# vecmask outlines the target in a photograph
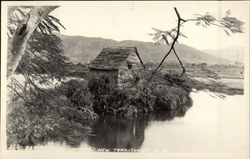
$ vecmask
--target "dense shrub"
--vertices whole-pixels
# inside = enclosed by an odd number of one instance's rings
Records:
[[[191,105],[192,101],[189,95],[191,88],[185,83],[185,79],[180,77],[176,75],[172,78],[168,78],[169,75],[165,75],[159,73],[153,77],[155,78],[148,80],[148,76],[147,72],[140,74],[140,82],[135,83],[132,87],[119,87],[110,82],[108,78],[104,76],[99,78],[98,77],[94,78],[89,81],[88,86],[90,91],[93,95],[93,108],[96,113],[101,114],[110,114],[129,117],[136,116],[141,113],[146,114],[144,113],[160,110],[168,110],[177,109],[186,105]]]
[[[52,89],[41,89],[37,92],[33,92],[31,88],[24,92],[14,93],[8,104],[8,124],[7,126],[8,146],[15,145],[24,146],[31,146],[39,144],[43,144],[49,141],[65,142],[69,145],[74,146],[78,146],[85,137],[91,133],[89,126],[99,115],[108,114],[112,116],[125,117],[130,118],[145,114],[149,114],[153,111],[156,119],[163,115],[156,116],[163,113],[164,119],[171,119],[177,116],[183,116],[192,104],[192,100],[189,95],[193,88],[199,90],[208,89],[211,91],[226,93],[233,92],[224,85],[218,82],[214,82],[211,84],[206,84],[195,80],[189,77],[176,74],[168,74],[156,73],[153,78],[149,78],[150,72],[143,72],[142,70],[138,76],[140,80],[135,82],[131,87],[119,87],[111,82],[108,77],[89,77],[88,81],[84,80],[71,80],[60,85]]]
[[[98,116],[94,113],[93,108],[93,102],[92,104],[93,99],[92,95],[89,90],[87,84],[87,82],[83,80],[84,81],[75,80],[71,80],[67,82],[62,84],[59,88],[56,88],[56,91],[59,92],[66,97],[69,101],[74,110],[79,111],[82,115],[83,113],[83,117],[80,117],[79,120],[86,121],[94,119]]]
[[[25,98],[18,98],[14,100],[16,95],[14,93],[9,104],[7,118],[7,132],[8,146],[31,146],[45,143],[48,141],[56,141],[61,142],[63,141],[72,146],[78,146],[83,139],[90,133],[89,125],[91,121],[95,120],[97,117],[92,108],[92,96],[88,91],[86,82],[73,81],[69,81],[54,89],[41,90],[35,94],[29,90],[26,92],[18,92],[24,94]]]
[[[114,114],[120,109],[118,108],[120,108],[127,104],[126,103],[128,99],[127,95],[122,91],[116,88],[116,86],[111,83],[108,77],[103,76],[99,78],[93,78],[90,80],[89,81],[88,85],[89,89],[93,96],[93,108],[96,113],[101,114],[109,113]]]

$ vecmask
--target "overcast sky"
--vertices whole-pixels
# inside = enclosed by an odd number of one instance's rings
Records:
[[[217,17],[221,17],[230,8],[233,17],[234,16],[245,22],[244,28],[245,34],[235,34],[231,36],[227,36],[222,29],[214,27],[210,27],[206,29],[201,26],[197,26],[192,23],[186,23],[182,29],[185,34],[188,38],[180,39],[179,42],[192,46],[198,49],[213,49],[226,48],[232,46],[242,46],[247,49],[249,45],[249,1],[233,2],[221,2],[217,1],[209,2],[193,2],[189,1],[183,2],[130,2],[126,1],[122,2],[101,2],[95,1],[93,2],[78,2],[71,4],[63,5],[51,13],[53,15],[59,18],[66,28],[67,29],[61,31],[62,34],[71,35],[78,35],[90,37],[99,37],[121,41],[122,40],[131,40],[148,41],[153,42],[152,37],[147,34],[153,32],[152,28],[158,28],[164,30],[170,29],[176,25],[176,16],[173,7],[177,7],[180,14],[184,19],[192,18],[194,13],[204,14],[208,12]]]

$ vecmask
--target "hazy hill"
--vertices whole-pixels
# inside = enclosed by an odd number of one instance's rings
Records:
[[[108,46],[116,45],[117,46],[136,46],[141,57],[144,62],[148,62],[159,63],[166,53],[167,49],[168,50],[166,45],[157,46],[153,43],[149,42],[134,41],[130,40],[122,41],[117,41],[109,39],[98,38],[94,38],[79,36],[73,36],[59,35],[63,41],[65,46],[65,55],[69,57],[73,63],[77,63],[81,62],[82,63],[87,63],[94,59],[99,54],[103,47]],[[232,62],[223,58],[219,57],[212,56],[196,49],[183,44],[176,44],[176,50],[179,56],[184,63],[201,63],[205,62],[209,64],[232,64]],[[175,55],[170,55],[166,61],[171,62],[177,62]]]
[[[239,46],[233,46],[225,49],[217,50],[204,50],[204,52],[211,54],[211,55],[221,57],[235,62],[244,63],[244,48]]]

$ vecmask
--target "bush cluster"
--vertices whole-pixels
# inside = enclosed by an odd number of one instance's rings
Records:
[[[106,114],[113,116],[125,117],[129,118],[144,114],[151,114],[152,111],[155,115],[164,113],[166,118],[171,119],[176,116],[183,116],[188,108],[192,105],[192,100],[189,95],[193,88],[198,90],[207,89],[213,92],[220,92],[229,94],[234,92],[221,83],[217,83],[207,84],[197,81],[186,76],[181,76],[177,74],[168,74],[156,73],[153,78],[149,78],[150,73],[141,71],[138,76],[140,80],[128,87],[120,87],[110,81],[108,77],[88,77],[88,80],[71,80],[64,82],[59,86],[49,89],[27,89],[22,92],[12,94],[11,99],[8,104],[7,125],[7,141],[8,147],[17,145],[22,147],[43,144],[49,141],[66,142],[66,144],[76,147],[80,145],[81,141],[87,136],[91,134],[90,124],[99,116]]]
[[[7,141],[8,147],[13,146],[19,146],[23,147],[44,144],[49,141],[65,142],[69,145],[74,146],[78,146],[85,137],[91,133],[89,124],[98,117],[93,110],[92,103],[92,96],[88,90],[86,82],[82,81],[71,80],[71,81],[64,83],[60,86],[53,89],[42,89],[37,92],[31,92],[32,89],[19,93],[25,94],[25,98],[17,98],[9,103],[7,119]],[[11,99],[15,99],[13,95]]]
[[[186,105],[191,105],[192,101],[189,95],[191,88],[184,82],[186,82],[185,78],[181,79],[177,74],[172,79],[168,78],[169,75],[165,75],[165,76],[161,74],[155,75],[153,79],[149,80],[146,79],[147,75],[140,75],[140,82],[135,83],[132,87],[125,88],[117,87],[114,83],[110,82],[109,78],[104,76],[91,79],[88,84],[89,90],[93,96],[93,107],[94,111],[98,114],[109,114],[128,117],[135,116],[139,114],[144,114],[148,112],[163,110],[170,110],[177,109]]]

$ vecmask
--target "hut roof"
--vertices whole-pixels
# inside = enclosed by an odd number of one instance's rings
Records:
[[[130,54],[135,52],[139,59],[142,65],[143,65],[143,63],[137,51],[137,48],[135,47],[105,47],[107,48],[103,48],[103,49],[93,62],[91,63],[89,67],[90,69],[103,70],[118,70],[120,65],[125,61],[126,61],[128,57]]]

